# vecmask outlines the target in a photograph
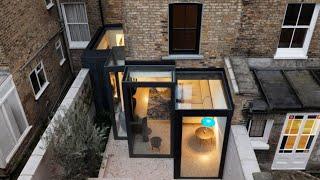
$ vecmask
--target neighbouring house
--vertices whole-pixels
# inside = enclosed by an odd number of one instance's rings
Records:
[[[12,98],[19,104],[21,117],[16,123],[20,133],[32,131],[38,123],[40,116],[46,118],[49,107],[53,107],[53,100],[57,100],[66,80],[83,67],[89,68],[95,95],[95,104],[98,111],[107,110],[113,113],[113,136],[118,141],[127,141],[129,156],[133,158],[171,158],[174,162],[172,178],[224,178],[226,155],[231,125],[239,125],[247,128],[247,135],[262,171],[285,170],[303,171],[307,173],[319,174],[320,160],[319,138],[320,114],[320,76],[320,23],[319,16],[320,2],[316,0],[299,1],[295,0],[252,1],[248,0],[169,0],[165,1],[135,0],[50,0],[35,4],[28,2],[1,2],[1,23],[5,26],[0,31],[0,65],[10,67],[0,71],[2,79],[9,79],[0,84],[10,84]],[[0,149],[0,165],[8,166],[2,151],[12,152]],[[5,113],[7,120],[17,113]],[[51,50],[61,52],[59,56],[51,54]],[[13,125],[9,133],[15,138]],[[15,85],[9,82],[11,76]]]
[[[0,23],[1,27],[0,34],[0,145],[0,179],[8,177],[12,174],[17,174],[31,153],[35,143],[45,128],[50,116],[68,88],[73,79],[69,57],[67,51],[65,42],[59,20],[57,8],[52,1],[39,1],[35,2],[23,1],[1,1],[0,6]]]

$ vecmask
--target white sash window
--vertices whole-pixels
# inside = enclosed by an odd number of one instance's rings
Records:
[[[276,52],[275,59],[306,59],[309,46],[315,26],[318,17],[319,9],[319,4],[309,3],[289,3],[287,7],[283,23],[279,40],[278,48]]]
[[[10,160],[16,151],[26,135],[29,131],[31,127],[28,123],[22,106],[17,92],[13,82],[11,76],[8,77],[6,81],[1,84],[0,89],[0,145],[1,143],[0,150],[0,168],[5,168],[6,165]]]
[[[82,49],[86,47],[91,39],[90,34],[87,15],[86,10],[85,4],[83,3],[63,3],[62,6],[62,11],[66,28],[67,35],[69,43],[70,48],[77,49]]]

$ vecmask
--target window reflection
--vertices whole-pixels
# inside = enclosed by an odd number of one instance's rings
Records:
[[[122,89],[122,84],[123,72],[110,72],[109,75],[110,75],[110,79],[112,90],[113,104],[115,119],[117,131],[119,137],[125,137],[127,136],[126,125],[125,117],[123,100]]]

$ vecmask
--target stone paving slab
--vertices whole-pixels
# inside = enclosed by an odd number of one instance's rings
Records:
[[[174,171],[173,162],[173,158],[129,158],[128,145],[127,140],[114,140],[112,132],[110,132],[110,136],[108,142],[105,154],[105,157],[108,159],[106,164],[105,171],[100,178],[104,179],[139,180],[168,180],[173,179],[173,169]]]

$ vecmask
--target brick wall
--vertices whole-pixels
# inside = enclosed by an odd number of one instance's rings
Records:
[[[264,115],[266,114],[261,115],[257,114],[253,116],[253,120],[259,120],[263,119],[267,120],[270,119],[274,120],[268,143],[270,147],[269,150],[263,150],[255,151],[257,159],[258,159],[259,165],[262,171],[266,170],[270,170],[276,151],[278,143],[281,133],[285,120],[286,116],[286,114],[270,114]]]
[[[234,50],[234,54],[239,54],[246,55],[250,57],[273,57],[276,51],[281,31],[282,24],[286,8],[287,3],[300,2],[302,1],[298,0],[271,0],[267,1],[263,0],[258,0],[256,1],[249,1],[249,3],[245,3],[243,7],[241,19],[241,25],[239,31],[239,35],[236,41],[236,46]],[[309,48],[308,55],[310,57],[319,57],[320,53],[319,37],[320,31],[320,22],[318,19],[311,43]],[[320,2],[319,0],[307,0],[306,2]]]
[[[242,4],[242,0],[230,0],[226,1],[218,0],[198,0],[194,1],[178,0],[159,1],[157,0],[139,0],[141,1],[124,0],[124,25],[127,55],[127,59],[141,59],[145,60],[156,59],[161,59],[162,56],[168,55],[168,4],[178,2],[198,2],[203,4],[202,27],[201,31],[200,54],[204,55],[205,59],[214,59],[219,56],[228,55],[234,46],[234,43],[238,33],[238,28],[240,25],[240,19]]]
[[[123,1],[125,0],[104,0],[103,3],[103,8],[105,23],[108,24],[123,23]]]
[[[27,158],[26,153],[31,150],[32,141],[37,138],[42,127],[47,122],[49,114],[67,86],[73,78],[70,68],[69,59],[60,67],[58,56],[55,47],[55,43],[60,38],[63,44],[63,39],[58,20],[57,5],[47,11],[44,1],[11,1],[8,0],[0,2],[0,7],[5,7],[0,9],[0,27],[0,46],[5,55],[3,63],[0,57],[1,63],[8,65],[19,95],[29,123],[33,127],[8,165],[6,169],[0,170],[0,175],[9,174],[14,170],[21,160],[21,158]],[[39,100],[35,100],[35,96],[29,78],[29,74],[41,60],[43,62],[49,84],[42,95]],[[67,58],[66,51],[64,56]]]
[[[90,34],[92,38],[98,28],[102,26],[102,23],[100,11],[100,5],[98,0],[61,0],[58,2],[63,3],[69,3],[84,2],[86,7],[87,15],[89,26]],[[80,70],[82,66],[81,63],[81,56],[83,52],[84,48],[82,49],[70,49],[70,53],[72,65],[73,65],[73,69],[75,72],[75,74]],[[106,1],[101,0],[101,5],[103,11],[106,5]]]
[[[257,150],[255,151],[257,159],[258,159],[259,165],[262,171],[267,171],[271,170],[271,168],[277,148],[279,142],[279,138],[281,137],[282,130],[285,123],[286,118],[286,114],[281,113],[283,114],[265,114],[259,115],[257,114],[253,116],[253,120],[259,120],[263,119],[267,120],[270,119],[274,120],[268,143],[270,147],[269,150]],[[320,140],[320,136],[319,136],[314,147],[307,164],[306,170],[319,170],[320,163],[319,158],[320,152],[319,148]]]

